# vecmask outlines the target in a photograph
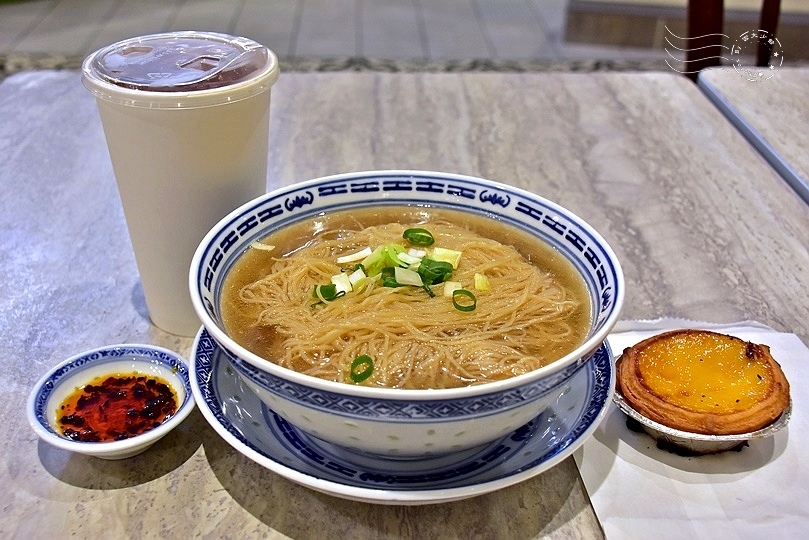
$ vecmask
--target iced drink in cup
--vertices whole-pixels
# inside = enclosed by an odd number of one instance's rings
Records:
[[[270,89],[279,76],[277,57],[268,48],[248,39],[207,32],[174,32],[133,38],[105,47],[86,58],[83,64],[83,84],[95,95],[152,323],[168,332],[185,336],[194,335],[200,326],[190,301],[188,286],[189,265],[199,241],[217,221],[239,205],[266,192],[269,125]]]

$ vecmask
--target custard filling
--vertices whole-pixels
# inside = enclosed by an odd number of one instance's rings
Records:
[[[650,344],[639,353],[637,368],[644,384],[653,393],[670,403],[687,410],[702,413],[732,413],[746,410],[762,400],[772,391],[773,377],[771,366],[757,358],[754,344],[739,340],[725,339],[718,335],[705,333],[696,335],[678,335],[666,340],[660,340]]]

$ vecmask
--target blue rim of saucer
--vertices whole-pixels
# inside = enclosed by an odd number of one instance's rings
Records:
[[[597,427],[609,405],[615,384],[612,352],[605,341],[588,362],[571,380],[569,388],[551,407],[529,423],[506,436],[491,443],[457,454],[411,459],[393,459],[368,455],[322,441],[306,434],[276,414],[245,386],[225,353],[204,328],[197,337],[191,354],[192,388],[202,413],[215,430],[234,448],[257,463],[293,481],[319,491],[340,497],[374,503],[422,504],[461,499],[496,490],[525,480],[550,468],[572,454]]]

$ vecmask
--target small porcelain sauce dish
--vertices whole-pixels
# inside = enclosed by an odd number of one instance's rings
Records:
[[[27,414],[30,425],[41,439],[58,448],[106,459],[123,459],[142,453],[180,424],[193,409],[195,404],[190,385],[188,364],[181,356],[167,349],[145,344],[120,344],[93,349],[71,357],[50,370],[34,385],[27,402]],[[157,426],[127,438],[102,442],[87,442],[73,439],[65,435],[60,427],[61,407],[65,400],[89,384],[98,385],[108,377],[131,380],[140,377],[143,384],[156,387],[162,383],[170,387],[177,410]]]

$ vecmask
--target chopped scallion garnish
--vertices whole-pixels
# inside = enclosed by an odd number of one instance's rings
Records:
[[[476,297],[472,292],[465,289],[457,289],[452,292],[452,301],[455,308],[463,312],[472,312],[476,307]]]
[[[399,260],[398,254],[405,251],[404,246],[397,244],[387,244],[376,247],[372,253],[363,259],[361,263],[367,276],[374,276],[380,273],[383,268],[395,266],[407,266],[407,264]]]
[[[415,286],[423,288],[431,298],[436,296],[431,287],[448,281],[458,264],[462,255],[461,251],[438,247],[430,248],[429,252],[425,248],[435,243],[435,238],[428,230],[421,228],[409,228],[403,232],[403,237],[415,247],[407,248],[403,245],[394,243],[381,245],[373,249],[369,247],[337,258],[337,264],[355,263],[352,268],[343,267],[340,273],[331,277],[331,284],[314,286],[313,297],[320,300],[313,305],[332,301],[346,294],[366,287],[370,280],[378,280],[383,287]],[[472,293],[461,288],[461,283],[445,284],[443,295],[451,298],[456,308],[463,311],[475,310],[476,299]],[[488,283],[484,276],[477,274],[475,278],[476,290],[487,290]]]
[[[453,269],[450,263],[424,258],[420,264],[417,271],[422,279],[423,287],[430,297],[434,297],[435,295],[431,288],[432,285],[444,282],[451,274]]]
[[[360,264],[359,267],[351,273],[348,277],[351,284],[355,286],[363,280],[367,278],[367,277]]]
[[[402,284],[398,283],[395,277],[395,267],[386,267],[381,270],[380,274],[382,283],[382,286],[387,287],[393,288],[402,286]]]
[[[369,378],[373,374],[374,366],[373,359],[368,355],[358,355],[353,361],[351,365],[350,376],[351,380],[356,383],[362,382]]]
[[[370,247],[367,247],[357,252],[339,257],[336,260],[338,264],[343,264],[347,263],[360,261],[371,255],[372,251]]]
[[[331,281],[333,285],[335,285],[338,295],[341,291],[343,294],[353,291],[353,285],[351,282],[348,274],[342,272],[331,277]]]
[[[275,247],[274,245],[265,244],[257,240],[250,243],[249,246],[251,248],[257,249],[265,251],[272,251],[276,248]]]
[[[421,228],[409,228],[404,231],[403,236],[409,243],[415,246],[431,246],[435,241],[433,235],[428,230]]]
[[[445,281],[444,284],[444,289],[443,296],[446,297],[451,298],[456,290],[462,289],[462,285],[461,282],[451,281]]]
[[[346,294],[345,292],[338,291],[337,286],[333,284],[327,285],[315,285],[313,292],[313,297],[317,299],[321,302],[326,302],[334,300]]]
[[[428,285],[437,284],[443,282],[452,274],[453,268],[450,263],[441,261],[436,261],[428,258],[424,258],[419,266],[418,272],[421,276],[424,283]]]
[[[475,273],[474,276],[475,289],[482,291],[486,291],[490,290],[490,284],[488,279],[486,275],[478,273]]]
[[[432,250],[431,257],[433,260],[446,262],[452,265],[452,268],[457,268],[461,258],[462,252],[445,248],[437,247]]]
[[[397,283],[404,285],[408,285],[422,287],[423,283],[421,276],[415,271],[406,268],[394,267],[394,277]]]
[[[417,264],[421,262],[422,258],[420,257],[413,256],[408,253],[398,253],[398,259],[405,264],[410,265]]]

